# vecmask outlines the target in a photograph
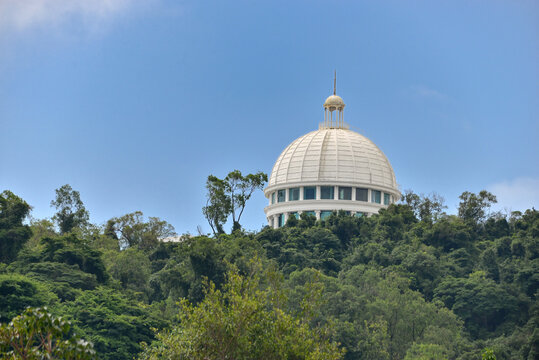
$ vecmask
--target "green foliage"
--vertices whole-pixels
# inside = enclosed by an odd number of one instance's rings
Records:
[[[46,285],[38,281],[23,275],[12,273],[0,274],[0,322],[6,322],[22,312],[27,307],[36,307],[50,305],[54,303],[57,299],[55,295],[50,291]]]
[[[96,276],[80,270],[78,265],[75,264],[71,265],[63,263],[44,261],[46,262],[30,263],[25,268],[26,275],[39,280],[45,283],[51,283],[50,287],[61,301],[72,300],[80,293],[80,290],[93,290],[98,284]]]
[[[106,283],[109,277],[104,265],[100,251],[93,248],[72,233],[61,237],[47,237],[43,238],[39,247],[32,249],[23,249],[16,261],[9,265],[9,270],[24,274],[47,284],[52,291],[56,294],[61,301],[72,300],[83,290],[92,290],[100,283]]]
[[[212,175],[208,176],[206,184],[207,194],[207,204],[203,209],[203,213],[207,220],[215,235],[224,233],[223,226],[230,215],[232,215],[233,226],[233,230],[241,229],[240,220],[247,202],[256,189],[262,189],[268,179],[266,174],[262,172],[243,176],[239,170],[234,170],[227,175],[224,179],[220,179]]]
[[[237,231],[234,235],[223,235],[216,238],[209,238],[205,236],[192,237],[178,244],[170,245],[169,259],[162,269],[151,275],[150,284],[153,290],[152,299],[157,300],[163,300],[170,297],[174,299],[181,297],[186,297],[192,302],[196,303],[203,299],[203,281],[206,277],[219,288],[223,283],[228,262],[234,264],[242,271],[247,271],[247,260],[262,252],[260,245],[253,239],[252,235],[244,235]]]
[[[9,262],[14,260],[21,249],[31,236],[32,232],[29,226],[23,224],[24,219],[27,217],[30,211],[30,206],[23,200],[7,189],[0,194],[0,262]]]
[[[150,293],[149,283],[150,275],[150,261],[147,254],[144,252],[135,248],[130,248],[119,252],[108,252],[108,261],[110,264],[108,267],[108,272],[112,277],[120,282],[122,289],[132,291],[147,299]]]
[[[174,230],[174,227],[168,223],[156,217],[149,217],[147,222],[144,219],[144,215],[140,210],[136,212],[124,215],[125,216],[110,219],[107,224],[106,233],[119,241],[121,248],[134,247],[144,250],[150,250],[154,248],[158,245],[160,239],[171,236],[177,235]]]
[[[469,224],[454,216],[449,216],[438,221],[424,232],[424,241],[427,245],[431,245],[438,248],[442,248],[445,253],[456,249],[470,247],[473,243],[472,241],[474,234],[473,228]]]
[[[207,201],[206,205],[202,210],[204,215],[213,231],[214,235],[225,233],[223,227],[227,220],[232,210],[232,205],[227,192],[227,185],[225,180],[209,175],[206,183],[207,195]]]
[[[372,359],[402,359],[412,344],[425,342],[439,345],[447,349],[454,356],[458,349],[462,326],[460,320],[450,311],[438,304],[426,302],[419,292],[409,289],[409,281],[393,272],[387,272],[361,265],[341,273],[338,280],[327,276],[321,278],[326,290],[324,296],[326,303],[322,307],[321,319],[334,321],[337,331],[337,339],[347,347],[347,359],[363,358]],[[291,274],[288,286],[292,289],[291,298],[293,303],[297,303],[304,292],[303,288],[313,275],[311,269]]]
[[[56,194],[55,200],[51,201],[51,207],[55,207],[57,211],[53,218],[56,222],[62,234],[68,233],[74,229],[80,229],[87,225],[89,220],[89,214],[80,198],[80,193],[72,189],[71,185],[67,184],[55,190]]]
[[[338,237],[328,229],[316,227],[302,229],[300,228],[289,228],[277,229],[265,228],[258,234],[256,238],[266,250],[269,258],[274,259],[278,262],[283,272],[287,274],[295,270],[310,267],[322,270],[326,273],[336,275],[340,269],[340,263],[343,257],[343,252],[345,247]]]
[[[487,214],[487,210],[492,206],[490,205],[497,203],[496,196],[482,189],[478,194],[471,193],[467,191],[463,192],[459,197],[461,201],[459,205],[458,213],[459,217],[466,221],[477,223],[485,220]]]
[[[434,344],[413,344],[407,352],[404,360],[439,360],[448,359],[446,350],[442,346]]]
[[[444,198],[434,192],[428,196],[415,194],[411,190],[407,190],[402,197],[402,201],[412,209],[416,217],[425,222],[431,223],[436,221],[443,216],[443,209],[447,208],[444,203]]]
[[[492,349],[486,348],[482,351],[481,358],[483,360],[496,360],[496,357]]]
[[[96,344],[97,357],[107,359],[131,359],[141,353],[140,341],[147,344],[147,356],[206,342],[194,335],[203,334],[207,339],[221,339],[221,347],[207,344],[207,349],[238,349],[239,357],[262,356],[262,349],[280,359],[285,348],[299,358],[305,358],[315,342],[342,344],[345,359],[442,359],[477,360],[485,348],[491,349],[499,360],[536,359],[539,353],[539,211],[534,209],[504,215],[487,213],[493,199],[487,194],[463,194],[460,217],[443,214],[443,203],[435,194],[427,197],[410,193],[403,204],[392,205],[373,216],[357,218],[338,211],[322,222],[307,214],[289,218],[285,227],[277,229],[265,227],[258,233],[246,233],[237,226],[230,236],[216,229],[217,236],[183,236],[180,242],[160,242],[160,238],[170,235],[172,230],[166,222],[155,218],[146,219],[138,212],[112,219],[101,228],[86,223],[61,236],[56,235],[51,221],[31,219],[29,228],[22,223],[30,208],[22,199],[4,191],[0,219],[0,235],[15,230],[32,237],[2,245],[5,264],[0,262],[0,315],[5,322],[22,312],[26,306],[49,306],[53,314],[61,314],[73,321],[72,330]],[[252,258],[260,258],[260,267],[273,270],[263,274],[253,270]],[[226,272],[231,267],[236,269],[234,281],[227,281]],[[229,334],[239,324],[244,324],[237,339]],[[188,333],[196,339],[188,343],[181,339]],[[326,357],[326,353],[313,351],[312,358]],[[157,328],[160,340],[156,341],[151,328]],[[176,301],[186,297],[180,312]],[[237,279],[242,279],[242,287],[232,286]],[[252,319],[245,314],[254,310]],[[237,221],[242,210],[237,208]]]
[[[70,333],[70,323],[49,313],[47,308],[27,308],[20,316],[16,316],[9,324],[0,324],[0,359],[26,359],[30,360],[47,359],[62,359],[83,360],[96,358],[92,344]]]
[[[162,332],[157,335],[158,340],[145,349],[140,359],[158,359],[162,358],[187,359],[341,359],[343,352],[336,343],[328,341],[326,329],[311,328],[305,319],[292,316],[279,306],[277,299],[282,299],[283,295],[279,290],[271,285],[261,289],[261,280],[256,268],[246,277],[240,275],[237,270],[229,270],[223,291],[217,290],[214,284],[210,282],[206,284],[204,300],[195,307],[186,300],[181,301],[180,324],[169,331]]]
[[[47,219],[37,219],[31,218],[30,223],[30,227],[32,231],[32,236],[26,244],[25,248],[35,249],[39,247],[42,239],[45,237],[53,237],[57,235],[54,228],[54,224],[51,220]]]
[[[101,256],[101,252],[92,248],[86,243],[73,234],[69,234],[62,237],[47,237],[41,240],[44,247],[41,253],[41,261],[46,261],[62,263],[70,265],[77,265],[81,271],[95,275],[98,282],[103,283],[107,281],[109,277]]]
[[[131,359],[141,350],[140,342],[151,342],[153,338],[152,328],[162,328],[166,324],[150,317],[148,310],[138,302],[128,298],[113,289],[98,287],[97,289],[83,292],[73,301],[63,303],[57,310],[71,320],[76,330],[93,343],[100,359],[108,359],[112,360]]]
[[[506,287],[496,284],[493,280],[486,278],[484,272],[479,271],[473,273],[467,278],[462,278],[458,279],[449,277],[443,280],[435,290],[435,297],[443,301],[447,307],[451,309],[465,321],[466,327],[474,338],[486,336],[490,332],[495,331],[497,327],[509,318],[514,317],[518,318],[513,320],[518,320],[520,313],[519,299],[512,294]]]

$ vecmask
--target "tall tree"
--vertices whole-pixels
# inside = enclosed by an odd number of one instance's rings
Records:
[[[51,201],[51,207],[55,207],[57,211],[53,218],[56,222],[62,234],[68,233],[74,229],[83,227],[87,225],[89,220],[89,214],[80,198],[80,193],[72,189],[71,185],[67,184],[55,190],[56,196],[55,200]]]
[[[209,175],[206,183],[207,193],[207,204],[203,209],[203,213],[207,220],[215,235],[223,232],[223,226],[230,215],[232,215],[233,225],[233,231],[237,229],[241,228],[240,221],[247,202],[251,197],[255,190],[262,189],[267,180],[267,176],[264,172],[259,172],[255,174],[250,174],[243,176],[239,170],[234,170],[227,175],[224,179],[220,179],[213,175]]]
[[[444,198],[440,195],[436,193],[432,193],[426,196],[422,194],[419,195],[410,190],[406,190],[402,197],[402,202],[411,207],[415,215],[422,221],[431,223],[437,220],[442,216],[443,212],[447,207],[444,203]]]
[[[464,220],[476,223],[484,221],[487,215],[487,212],[490,207],[497,202],[496,196],[485,190],[481,190],[478,195],[467,191],[463,192],[459,197],[461,201],[459,204],[458,212],[458,216]]]
[[[250,198],[255,190],[260,189],[260,191],[268,180],[267,174],[260,172],[243,176],[239,170],[234,170],[228,174],[225,180],[231,201],[231,207],[233,222],[233,230],[241,228],[239,223],[247,202]]]
[[[15,259],[19,251],[32,235],[32,232],[29,226],[23,224],[24,219],[28,216],[31,208],[25,201],[8,190],[6,190],[0,194],[0,262],[9,262]]]
[[[226,185],[225,181],[209,174],[206,184],[207,194],[207,204],[202,210],[214,234],[215,235],[224,233],[223,226],[226,223],[227,219],[231,212],[231,203],[226,191]]]
[[[132,247],[136,246],[141,249],[146,250],[154,248],[158,243],[160,239],[167,237],[177,235],[173,226],[167,222],[156,217],[150,217],[145,222],[144,215],[141,211],[136,211],[116,218],[110,219],[107,224],[106,230],[107,234],[119,240],[121,248]]]

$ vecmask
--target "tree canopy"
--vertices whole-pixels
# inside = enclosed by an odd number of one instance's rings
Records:
[[[18,253],[26,242],[28,241],[32,234],[30,227],[22,223],[29,214],[31,207],[23,200],[7,189],[0,194],[0,262],[9,262],[15,259]]]
[[[80,193],[72,189],[71,185],[67,184],[55,190],[56,194],[56,198],[51,201],[51,207],[55,207],[57,211],[53,218],[56,222],[62,234],[68,233],[69,232],[76,228],[80,228],[88,224],[89,218],[89,214],[84,205],[80,197]]]
[[[276,359],[321,359],[334,360],[341,359],[344,353],[337,343],[328,340],[326,329],[314,328],[310,326],[308,317],[301,318],[291,315],[282,305],[287,301],[282,292],[273,284],[261,289],[260,270],[255,269],[249,274],[243,277],[237,270],[233,269],[227,273],[227,281],[219,291],[211,281],[206,283],[204,300],[195,306],[184,300],[180,303],[179,318],[179,325],[158,334],[157,340],[142,353],[141,359],[160,359],[164,358],[185,359]],[[308,304],[309,300],[301,303]]]
[[[0,321],[4,333],[29,338],[22,325],[29,322],[7,323],[18,316],[34,316],[24,309],[48,306],[41,318],[69,320],[69,329],[57,334],[42,328],[39,333],[50,334],[57,344],[82,337],[99,359],[206,358],[257,358],[324,359],[328,358],[393,360],[404,359],[536,359],[539,355],[537,325],[539,321],[539,211],[534,209],[506,214],[488,212],[494,198],[486,192],[463,194],[458,215],[445,214],[443,202],[437,195],[418,195],[407,191],[402,202],[383,209],[374,216],[357,218],[338,211],[322,221],[308,214],[290,218],[284,227],[248,232],[238,227],[228,235],[215,228],[215,235],[182,236],[178,242],[164,242],[160,240],[175,233],[166,221],[134,212],[114,218],[99,226],[87,221],[71,228],[54,227],[48,219],[33,219],[26,224],[31,206],[14,194],[5,190],[0,197],[0,237],[2,249],[0,268]],[[241,205],[234,218],[231,207],[220,227],[229,218],[241,219]],[[39,338],[24,342],[39,348]],[[14,351],[6,341],[0,351]]]
[[[223,226],[231,214],[233,225],[233,230],[241,229],[240,220],[245,208],[247,202],[251,197],[254,191],[258,189],[262,189],[268,179],[266,174],[261,172],[254,174],[248,174],[244,176],[239,170],[234,170],[227,175],[224,179],[220,179],[213,175],[209,175],[206,183],[207,195],[207,204],[202,210],[214,234],[219,234],[224,233]]]

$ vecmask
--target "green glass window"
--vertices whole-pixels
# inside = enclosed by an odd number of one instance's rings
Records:
[[[332,186],[321,186],[321,199],[334,199],[334,187]]]
[[[293,212],[295,213],[292,213],[288,216],[295,216],[297,220],[298,219],[300,218],[300,216],[298,212],[297,212]]]
[[[339,200],[351,200],[352,198],[352,188],[350,187],[339,187]]]
[[[305,211],[304,213],[308,214],[306,215],[311,215],[316,217],[316,215],[315,211]]]
[[[274,204],[275,202],[275,193],[274,191],[271,195],[271,204]]]
[[[316,187],[314,186],[310,187],[304,187],[304,200],[315,200],[316,198]]]
[[[380,204],[381,202],[381,192],[376,190],[372,190],[371,192],[372,196],[372,202]]]
[[[285,224],[285,218],[284,214],[279,214],[278,219],[278,227],[283,227]]]
[[[384,205],[389,205],[390,203],[390,194],[384,193]]]
[[[356,188],[356,201],[363,201],[367,202],[368,200],[368,189],[360,188]]]
[[[361,212],[357,212],[353,215],[356,217],[363,217],[364,215],[365,214]]]
[[[299,198],[300,188],[290,188],[289,191],[289,201],[295,201],[299,200]]]
[[[286,190],[282,189],[284,190],[278,190],[277,195],[277,200],[280,204],[280,202],[285,202]]]
[[[322,220],[326,220],[332,213],[332,211],[321,211],[320,218]]]

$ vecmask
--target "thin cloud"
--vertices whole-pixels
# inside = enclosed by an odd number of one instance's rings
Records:
[[[59,27],[67,23],[75,21],[80,21],[83,25],[95,28],[125,12],[137,4],[149,1],[147,0],[141,0],[137,1],[133,0],[0,0],[0,32],[23,32],[37,28],[48,27]]]
[[[495,207],[497,210],[514,211],[523,211],[533,207],[537,209],[539,204],[539,178],[520,177],[522,178],[516,178],[510,181],[505,181],[493,184],[487,187],[487,190],[496,195],[498,202]]]
[[[434,89],[428,87],[424,85],[415,85],[410,88],[410,90],[413,96],[421,98],[429,99],[442,100],[446,100],[450,98],[446,95]]]

